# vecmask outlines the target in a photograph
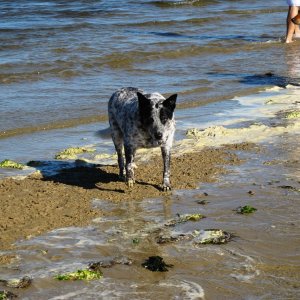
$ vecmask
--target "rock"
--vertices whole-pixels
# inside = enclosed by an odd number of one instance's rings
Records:
[[[195,237],[193,241],[195,245],[196,244],[224,244],[231,240],[231,234],[222,230],[218,229],[205,229],[207,230],[202,230],[199,232],[194,232]]]

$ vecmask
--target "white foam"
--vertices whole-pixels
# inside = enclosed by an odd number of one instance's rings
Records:
[[[80,294],[81,295],[83,296],[82,299],[84,299],[84,295],[88,294],[89,290],[89,288],[83,288],[85,289],[77,290],[74,292],[70,292],[66,294],[49,298],[49,300],[58,300],[75,299],[79,299]]]
[[[191,281],[183,280],[168,280],[170,281],[161,282],[160,281],[159,286],[174,287],[181,289],[184,295],[179,295],[174,298],[175,299],[187,299],[194,300],[204,299],[205,295],[204,290],[199,284]]]
[[[230,276],[241,282],[250,283],[251,283],[253,279],[260,275],[260,271],[256,268],[256,263],[254,259],[248,255],[242,254],[236,251],[228,251],[231,255],[230,266],[235,272],[231,273]]]

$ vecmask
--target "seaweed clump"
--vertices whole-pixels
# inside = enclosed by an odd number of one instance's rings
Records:
[[[12,288],[26,288],[31,285],[32,281],[31,277],[25,276],[20,279],[16,278],[8,280],[6,280],[0,279],[0,281],[2,284],[3,282],[5,286]]]
[[[224,244],[231,240],[231,234],[222,230],[218,229],[207,229],[199,232],[200,231],[195,231],[194,234],[196,236],[194,240],[194,243],[197,244]]]
[[[0,168],[10,168],[19,169],[21,170],[25,168],[25,165],[21,164],[11,160],[7,159],[6,159],[1,162],[0,163]]]
[[[3,290],[5,291],[0,291],[0,300],[9,300],[15,298],[17,298],[17,295],[14,294],[8,291],[7,291]]]
[[[167,269],[173,267],[173,265],[171,264],[166,264],[161,256],[150,256],[143,264],[142,262],[142,266],[147,269],[154,272],[165,272],[169,270]]]
[[[175,226],[176,224],[185,223],[189,221],[198,221],[204,218],[206,218],[201,214],[197,213],[195,214],[191,214],[179,215],[178,213],[177,217],[179,218],[171,220],[166,223],[165,226]]]
[[[112,267],[117,264],[126,265],[130,265],[133,263],[132,259],[129,258],[124,256],[119,256],[121,257],[116,257],[111,260],[106,261],[102,261],[94,262],[89,263],[88,267],[90,271],[99,272],[101,272],[101,268],[108,268]]]
[[[257,211],[257,209],[249,205],[245,205],[247,206],[242,206],[244,207],[241,206],[236,209],[236,212],[240,214],[250,214],[256,211]]]
[[[71,147],[69,148],[62,150],[64,151],[59,152],[55,155],[55,159],[61,160],[68,159],[76,159],[78,154],[86,153],[90,153],[95,151],[95,149],[83,147]]]
[[[279,187],[279,188],[291,190],[296,192],[300,192],[300,189],[296,188],[292,186],[284,185],[280,186]]]
[[[289,111],[291,112],[287,112],[285,115],[285,119],[291,119],[300,118],[300,111]]]
[[[72,272],[64,274],[60,274],[54,277],[56,279],[61,281],[68,280],[84,280],[88,281],[90,280],[101,279],[103,276],[103,274],[99,269],[95,271],[86,269],[87,270],[77,270],[76,272]]]

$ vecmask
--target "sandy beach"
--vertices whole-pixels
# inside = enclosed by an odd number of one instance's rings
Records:
[[[34,285],[16,293],[25,299],[36,299],[64,294],[72,299],[86,295],[106,294],[108,288],[113,295],[119,297],[123,292],[143,298],[143,292],[149,292],[159,279],[160,285],[150,298],[168,295],[172,297],[180,293],[193,299],[202,299],[224,295],[225,299],[252,293],[248,283],[253,283],[258,287],[262,276],[268,281],[275,276],[285,278],[286,283],[280,283],[280,288],[272,290],[274,295],[285,295],[293,297],[299,286],[296,282],[299,278],[299,267],[296,262],[298,222],[293,208],[300,192],[298,147],[299,131],[298,103],[295,96],[299,90],[293,88],[287,91],[277,90],[256,95],[249,107],[249,98],[242,98],[239,102],[248,101],[248,113],[256,110],[256,117],[261,116],[260,121],[244,121],[241,111],[238,118],[243,120],[240,126],[229,126],[218,124],[204,128],[191,128],[186,130],[184,138],[176,140],[174,144],[171,171],[172,192],[160,191],[162,172],[162,160],[158,149],[137,152],[136,185],[130,189],[118,177],[115,154],[91,152],[61,161],[30,162],[30,174],[0,179],[1,204],[0,235],[0,267],[8,277],[31,276]],[[226,245],[197,246],[188,241],[161,244],[157,243],[157,230],[162,230],[165,222],[177,216],[202,212],[204,218],[198,222],[189,222],[166,231],[166,236],[192,234],[200,230],[213,228],[226,230],[235,238]],[[132,271],[128,277],[128,266],[104,269],[105,286],[92,282],[93,288],[88,291],[78,283],[74,282],[77,292],[73,294],[71,285],[65,284],[54,290],[52,277],[59,272],[85,268],[87,262],[102,259],[133,260]],[[168,276],[152,275],[140,269],[144,258],[153,255],[159,255],[175,266]],[[244,205],[252,206],[258,211],[249,216],[239,215],[235,210]],[[209,288],[215,277],[228,282],[220,285],[220,291]],[[212,273],[209,277],[205,271],[199,284],[197,265]],[[132,281],[138,286],[143,282],[142,290],[132,291],[127,288]],[[237,282],[242,289],[237,291],[227,288],[227,284],[233,285]],[[186,279],[192,273],[197,274],[188,281],[180,279],[183,271]],[[289,247],[282,244],[281,239],[289,239]],[[175,288],[164,290],[165,283]],[[255,293],[262,294],[264,289],[257,288]],[[62,167],[52,172],[53,165]],[[227,123],[232,119],[229,113]],[[270,100],[272,94],[272,105],[268,104]],[[14,293],[16,289],[8,289]]]
[[[0,220],[0,240],[1,250],[13,249],[13,243],[20,239],[28,239],[54,229],[71,226],[82,226],[90,224],[93,218],[101,215],[101,210],[92,207],[92,198],[105,199],[116,202],[141,200],[145,197],[150,198],[167,196],[168,192],[162,192],[160,188],[162,173],[162,164],[161,157],[157,156],[147,164],[140,163],[137,170],[135,187],[131,189],[127,188],[125,183],[119,180],[117,166],[79,167],[62,171],[57,175],[49,177],[44,177],[40,175],[32,175],[23,180],[13,179],[5,179],[0,181],[2,216]],[[220,174],[225,173],[225,165],[239,164],[240,160],[233,150],[246,150],[253,149],[255,145],[247,144],[239,144],[218,149],[210,148],[194,153],[184,154],[173,159],[172,164],[172,182],[173,189],[194,189],[202,182],[211,182],[217,179]],[[3,257],[0,262],[5,262]]]

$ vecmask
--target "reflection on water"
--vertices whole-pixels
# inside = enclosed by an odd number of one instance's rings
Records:
[[[299,46],[295,44],[294,44],[287,48],[285,50],[285,60],[287,68],[288,75],[292,78],[295,78],[298,82],[300,85],[300,63],[299,50]]]

